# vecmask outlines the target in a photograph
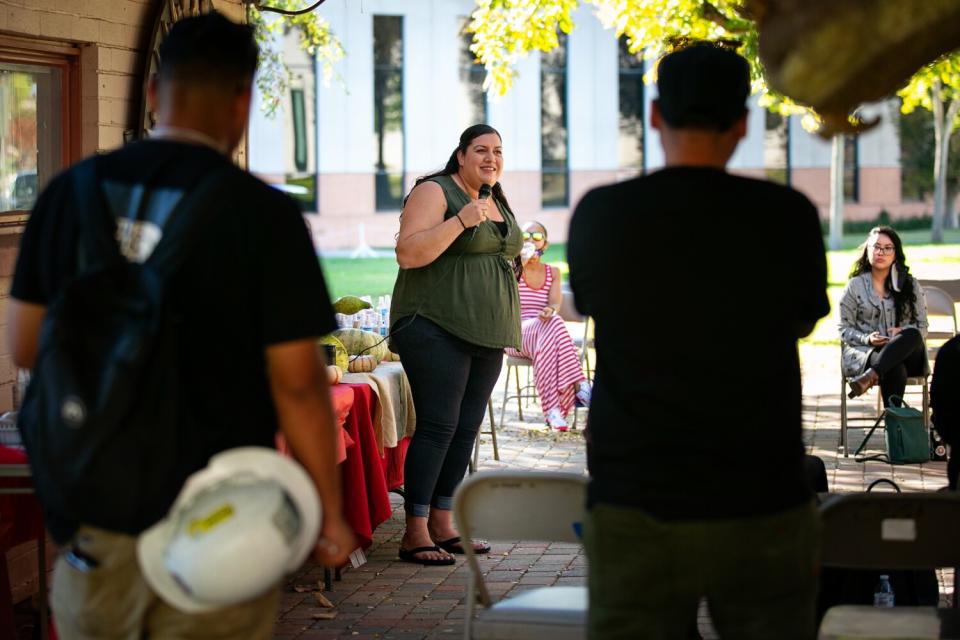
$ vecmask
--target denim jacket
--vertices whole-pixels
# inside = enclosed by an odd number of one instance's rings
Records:
[[[875,348],[868,343],[869,334],[876,331],[887,336],[889,329],[897,326],[894,297],[889,296],[881,300],[873,289],[871,272],[866,272],[851,279],[844,288],[840,298],[840,314],[839,329],[841,341],[843,373],[848,377],[859,375],[865,370],[870,354]],[[904,319],[900,328],[915,327],[926,338],[928,325],[925,299],[918,281],[911,277],[916,298],[916,317]],[[925,363],[925,370],[929,374],[929,363]]]

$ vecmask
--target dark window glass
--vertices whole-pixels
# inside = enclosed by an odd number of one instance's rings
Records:
[[[302,89],[291,89],[292,112],[294,135],[294,164],[297,171],[307,171],[307,148],[304,94]]]
[[[858,155],[858,138],[855,136],[844,136],[844,198],[846,202],[855,202],[859,201],[859,178]]]
[[[568,144],[566,96],[567,94],[567,69],[566,38],[565,34],[560,34],[558,47],[549,52],[543,53],[541,57],[541,125],[542,179],[542,207],[567,206],[569,198]]]
[[[789,146],[789,118],[773,112],[765,111],[764,154],[764,168],[767,179],[786,185],[790,185]]]
[[[641,174],[644,170],[643,146],[644,142],[644,93],[642,53],[634,54],[629,52],[626,36],[619,39],[619,118],[618,151],[619,167],[623,170],[634,170]]]
[[[403,81],[403,43],[402,38],[403,24],[401,16],[374,16],[374,116],[375,138],[374,161],[377,210],[395,210],[401,208],[404,185]]]
[[[473,41],[473,34],[467,31],[465,23],[461,41],[459,64],[459,76],[458,111],[461,131],[474,124],[488,123],[488,115],[486,94],[482,87],[486,73],[483,66],[470,49]]]

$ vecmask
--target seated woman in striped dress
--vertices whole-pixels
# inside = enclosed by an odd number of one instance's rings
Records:
[[[524,250],[521,254],[523,269],[518,285],[521,311],[521,350],[507,349],[509,355],[526,357],[532,360],[536,387],[547,424],[553,429],[565,432],[568,428],[566,418],[576,399],[584,406],[589,406],[591,389],[582,371],[576,348],[558,311],[562,301],[560,272],[557,267],[543,263],[541,257],[548,244],[546,228],[538,222],[528,222],[523,227]]]

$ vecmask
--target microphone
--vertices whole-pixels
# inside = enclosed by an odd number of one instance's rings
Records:
[[[486,200],[491,193],[491,188],[489,184],[483,184],[480,188],[478,194],[478,200]]]

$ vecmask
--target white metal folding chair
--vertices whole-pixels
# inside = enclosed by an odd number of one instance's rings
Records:
[[[929,359],[934,359],[941,345],[958,333],[955,303],[947,292],[935,286],[923,286],[923,291],[926,303],[929,326],[926,339]]]
[[[849,494],[828,498],[820,509],[823,528],[821,562],[824,567],[884,570],[913,569],[934,569],[960,566],[960,493],[913,493]],[[818,635],[821,640],[957,638],[960,610],[931,607],[906,607],[882,608],[842,605],[827,610]]]
[[[541,541],[578,543],[585,510],[587,477],[570,473],[525,471],[487,471],[472,475],[460,485],[454,499],[454,516],[462,538],[470,575],[468,585],[465,636],[466,640],[490,640],[494,639],[529,640],[548,638],[552,640],[578,640],[586,636],[587,588],[578,586],[550,586],[524,591],[515,596],[493,602],[473,547],[473,539]],[[477,598],[483,608],[474,620]]]

